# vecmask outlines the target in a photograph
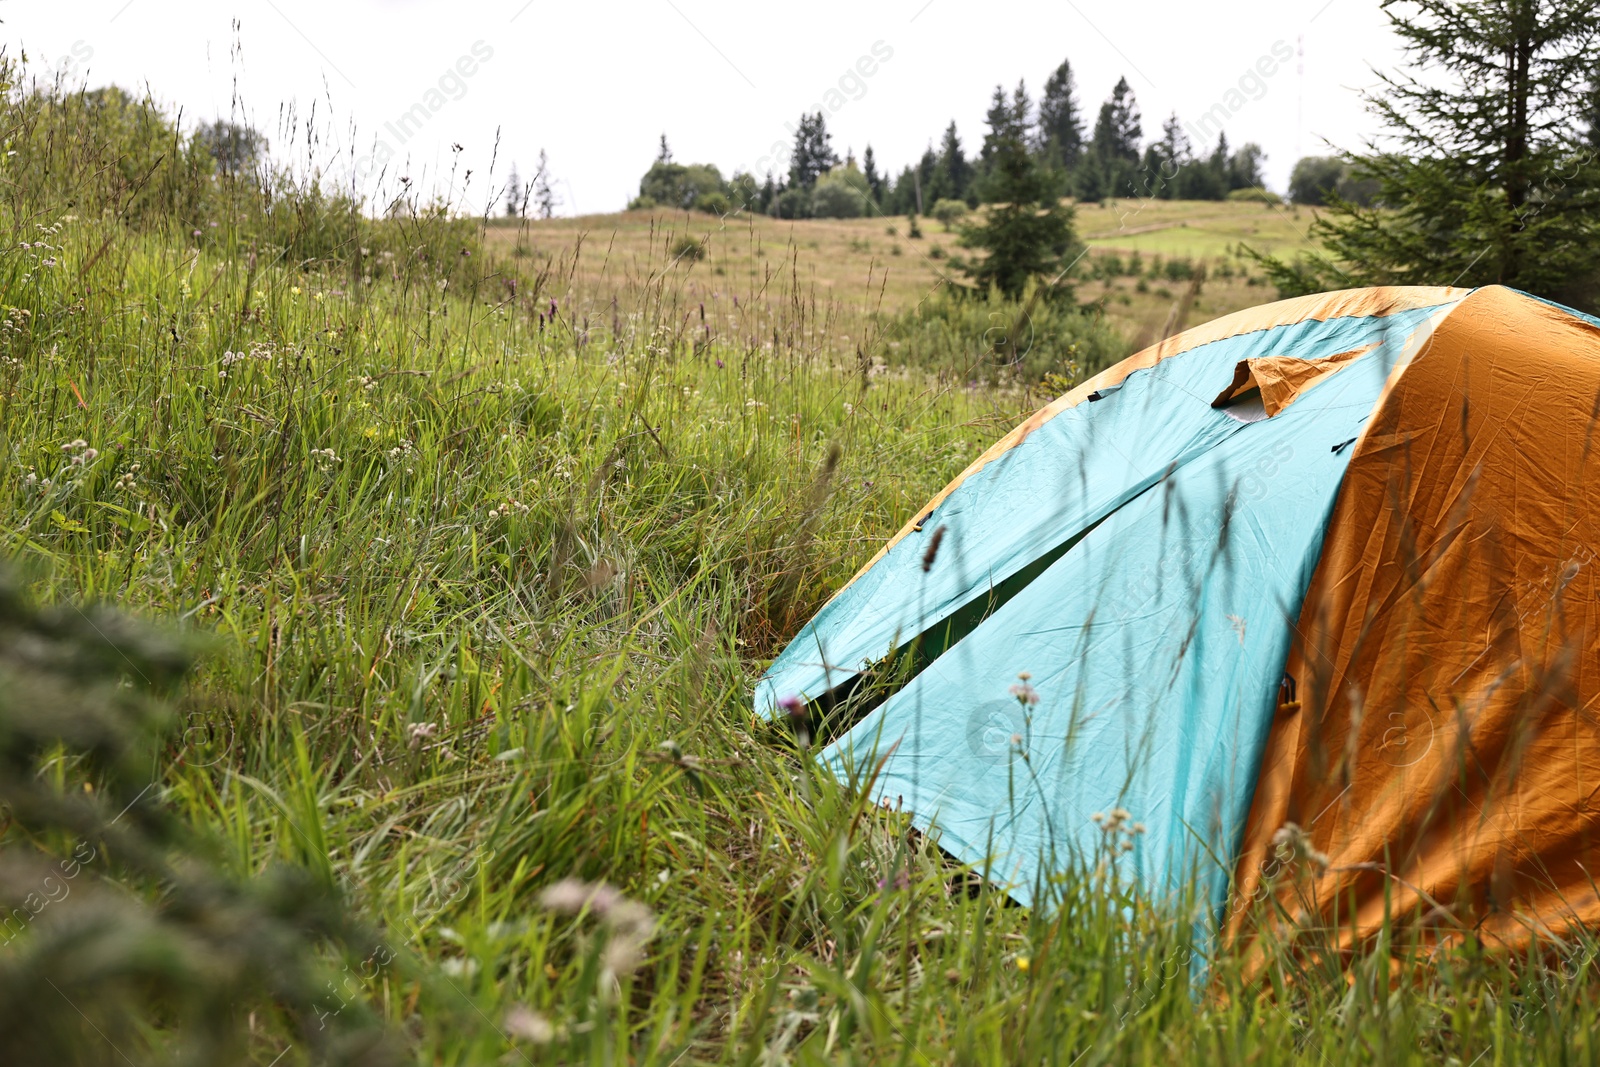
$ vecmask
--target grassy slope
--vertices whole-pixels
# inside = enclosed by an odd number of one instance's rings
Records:
[[[818,330],[803,272],[768,280],[741,267],[721,276],[761,312],[716,341],[641,283],[639,306],[596,332],[540,301],[306,276],[124,232],[112,221],[78,221],[29,235],[47,246],[0,250],[4,331],[0,528],[47,598],[102,597],[218,635],[218,651],[193,687],[189,709],[217,740],[207,759],[162,767],[166,797],[226,843],[225,861],[244,874],[284,860],[325,873],[387,934],[398,958],[353,988],[409,1037],[418,1063],[618,1062],[1387,1063],[1594,1060],[1589,950],[1579,945],[1575,978],[1534,966],[1518,973],[1463,946],[1397,983],[1387,945],[1366,950],[1348,970],[1274,952],[1262,988],[1245,986],[1240,962],[1218,959],[1215,995],[1197,995],[1174,915],[1119,897],[1109,854],[1054,886],[1059,908],[1025,912],[967,884],[897,821],[813,770],[792,739],[751,719],[745,699],[763,660],[902,519],[1029,407],[1026,399],[831,363],[805,340]],[[564,876],[607,881],[654,911],[655,934],[639,967],[606,946],[605,923],[541,908],[540,892]],[[304,1053],[268,1024],[251,1028],[253,1062],[296,1064]],[[61,446],[80,437],[100,452],[87,466],[72,465]],[[134,1059],[154,1063],[167,1036],[152,1024]]]
[[[705,259],[679,261],[673,278],[690,304],[727,302],[727,291],[757,291],[774,276],[781,276],[825,301],[836,301],[848,317],[877,310],[892,313],[907,309],[937,290],[951,272],[949,256],[960,253],[957,236],[932,219],[921,219],[922,238],[908,239],[906,218],[786,221],[744,215],[721,219],[697,213],[642,211],[543,221],[494,219],[489,232],[490,247],[536,264],[549,260],[566,270],[582,242],[572,277],[573,291],[601,304],[660,266],[685,236],[704,243]],[[1122,200],[1077,206],[1077,227],[1094,256],[1138,251],[1148,272],[1160,256],[1207,264],[1211,272],[1190,313],[1189,324],[1274,299],[1272,288],[1252,279],[1234,254],[1240,242],[1283,255],[1306,248],[1310,211],[1234,202]],[[1132,341],[1147,340],[1163,326],[1185,286],[1160,277],[1139,288],[1138,279],[1126,275],[1087,281],[1079,287],[1080,299],[1103,301],[1109,321]]]

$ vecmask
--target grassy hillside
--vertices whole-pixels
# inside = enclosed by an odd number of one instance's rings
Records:
[[[991,390],[905,366],[847,359],[856,322],[825,308],[914,299],[922,282],[878,275],[869,249],[833,256],[852,239],[890,245],[883,223],[729,226],[673,285],[658,259],[664,224],[627,215],[606,236],[582,221],[495,231],[486,248],[445,218],[413,213],[380,225],[290,189],[265,206],[246,188],[174,172],[171,157],[111,188],[91,144],[57,168],[29,172],[27,151],[1,164],[0,221],[15,238],[0,249],[0,530],[32,596],[109,627],[87,604],[102,600],[210,645],[139,771],[153,775],[132,805],[104,804],[103,829],[169,812],[193,829],[169,880],[131,876],[114,847],[46,908],[27,905],[40,882],[6,865],[0,895],[15,919],[0,950],[0,1060],[16,1063],[387,1063],[1421,1063],[1593,1062],[1595,944],[1552,945],[1550,965],[1398,936],[1341,955],[1330,931],[1291,929],[1250,955],[1191,938],[1187,911],[1140,897],[1119,874],[1120,829],[1023,909],[848,784],[818,771],[805,735],[752,716],[747,694],[767,659],[914,509],[1037,402],[1014,384]],[[256,928],[174,889],[197,866],[246,889],[298,871],[376,933],[377,949],[328,936],[306,965],[319,991],[308,1003],[274,970],[251,1000],[204,1001],[223,971],[187,934],[202,917],[216,940],[252,946]],[[60,739],[12,767],[60,805],[101,803],[110,740],[63,727]],[[42,825],[50,805],[6,819],[0,844],[7,860],[62,862],[84,843]],[[14,100],[3,118],[15,137],[89,138]],[[748,317],[708,328],[692,297],[727,284]],[[152,173],[188,194],[138,220],[124,210]],[[28,697],[1,686],[0,746],[9,746]],[[581,265],[540,270],[588,228]],[[129,657],[115,691],[156,691]],[[194,1052],[206,1024],[234,1040],[208,1056]],[[24,672],[43,646],[12,644],[6,663]],[[115,627],[98,637],[111,650],[133,647]]]
[[[604,304],[620,293],[624,305],[640,280],[664,269],[690,304],[723,299],[729,290],[753,293],[779,276],[851,318],[877,312],[892,315],[907,311],[941,291],[953,275],[949,257],[961,254],[957,236],[932,219],[920,219],[921,238],[909,238],[906,218],[786,221],[742,214],[723,219],[705,214],[656,210],[549,220],[491,220],[488,247],[527,264],[549,264],[552,272],[571,273],[571,292],[592,304]],[[1208,275],[1184,317],[1188,325],[1276,298],[1236,253],[1241,242],[1274,253],[1292,253],[1307,246],[1308,210],[1239,202],[1116,200],[1077,206],[1077,227],[1091,251],[1078,267],[1080,299],[1099,303],[1111,325],[1133,345],[1158,338],[1182,299],[1194,268],[1204,267]]]

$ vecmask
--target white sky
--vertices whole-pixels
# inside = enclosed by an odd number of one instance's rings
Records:
[[[65,69],[72,83],[144,89],[196,120],[228,115],[235,85],[254,123],[274,136],[284,102],[307,114],[315,101],[324,167],[345,174],[383,138],[396,153],[387,175],[442,185],[449,177],[452,143],[463,146],[459,169],[476,169],[465,207],[482,208],[497,127],[501,138],[497,182],[515,161],[526,178],[544,147],[564,214],[618,211],[635,192],[664,130],[678,160],[756,171],[801,111],[837,106],[827,120],[837,151],[872,144],[882,167],[898,172],[954,119],[970,153],[981,144],[984,113],[993,85],[1025,78],[1034,97],[1061,58],[1071,59],[1087,125],[1119,75],[1127,75],[1141,106],[1148,141],[1171,110],[1193,125],[1220,102],[1230,143],[1259,142],[1268,154],[1268,184],[1282,192],[1297,155],[1322,152],[1322,139],[1353,148],[1375,129],[1356,92],[1374,81],[1369,65],[1392,67],[1399,55],[1375,0],[1246,0],[1208,5],[1170,0],[985,0],[897,0],[870,4],[817,0],[786,4],[723,0],[639,0],[623,4],[496,0],[0,0],[0,38],[12,52],[25,47],[35,71]],[[1302,44],[1305,52],[1265,78],[1251,72],[1258,60]],[[420,103],[426,120],[403,141],[386,127]],[[847,75],[875,46],[880,57],[870,77]],[[363,190],[378,195],[375,164]],[[358,144],[337,166],[326,160]]]

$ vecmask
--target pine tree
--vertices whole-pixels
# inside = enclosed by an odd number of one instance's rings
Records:
[[[940,199],[966,199],[971,181],[971,166],[964,154],[955,123],[952,119],[943,136],[935,176],[935,190],[930,202]]]
[[[1417,0],[1403,9],[1385,4],[1391,27],[1403,42],[1408,69],[1382,77],[1381,90],[1365,98],[1386,129],[1384,152],[1371,143],[1366,157],[1348,156],[1355,177],[1375,180],[1379,207],[1367,208],[1337,199],[1312,227],[1325,252],[1293,267],[1265,256],[1257,256],[1285,294],[1362,284],[1504,284],[1591,309],[1600,303],[1600,162],[1586,143],[1584,126],[1600,22],[1600,0],[1507,0],[1493,5]]]
[[[532,199],[540,218],[549,219],[553,217],[560,200],[551,187],[545,150],[541,148],[539,155],[539,168],[534,182]]]
[[[1052,287],[1059,283],[1066,255],[1076,246],[1072,210],[1058,199],[1050,173],[1038,163],[1030,149],[1027,96],[1021,85],[1008,102],[997,89],[1001,107],[991,109],[989,130],[980,154],[990,167],[985,177],[987,197],[991,204],[982,221],[963,228],[962,246],[986,253],[982,259],[956,263],[981,292],[993,288],[1008,299],[1018,299],[1033,280],[1044,276]]]
[[[1120,77],[1110,96],[1102,105],[1098,114],[1088,151],[1088,167],[1098,172],[1095,177],[1103,195],[1131,195],[1136,193],[1142,135],[1141,118],[1134,95],[1125,77]]]
[[[819,110],[814,115],[803,114],[795,134],[795,145],[791,161],[789,186],[810,190],[819,176],[829,171],[840,162],[831,145],[831,138],[827,131],[823,113]]]
[[[663,132],[660,136],[658,154],[656,158],[656,162],[666,164],[670,164],[673,158],[666,134]]]
[[[1179,182],[1183,172],[1192,162],[1191,147],[1175,110],[1163,124],[1161,139],[1150,143],[1145,150],[1143,162],[1144,180],[1148,195],[1170,199],[1178,196]]]
[[[882,176],[878,172],[872,147],[868,144],[865,148],[863,156],[863,175],[867,182],[872,200],[875,204],[882,205],[884,200],[884,185]]]
[[[1074,91],[1074,82],[1069,62],[1064,60],[1046,81],[1038,112],[1038,151],[1048,165],[1069,171],[1077,165],[1083,146],[1082,121]]]
[[[507,217],[516,217],[521,214],[522,192],[522,187],[516,166],[513,164],[508,181],[505,194],[506,198],[505,213]]]

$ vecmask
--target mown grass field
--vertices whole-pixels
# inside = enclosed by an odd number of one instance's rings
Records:
[[[713,331],[648,250],[641,219],[623,301],[583,300],[561,276],[465,239],[445,219],[413,218],[390,230],[301,202],[300,229],[271,230],[256,203],[205,194],[194,208],[132,222],[113,195],[84,204],[104,170],[89,167],[67,188],[0,185],[0,219],[15,238],[0,251],[0,531],[33,596],[68,606],[99,600],[209,642],[152,762],[150,803],[179,814],[208,845],[192,858],[245,885],[285,868],[308,872],[381,938],[382,955],[330,940],[314,961],[329,990],[309,1021],[271,997],[229,1006],[227,1062],[771,1064],[1594,1063],[1597,945],[1583,940],[1522,961],[1399,934],[1341,955],[1329,930],[1269,930],[1251,954],[1194,934],[1191,913],[1145,900],[1118,874],[1116,835],[1041,890],[1043,906],[1027,911],[864,799],[865,790],[819,772],[802,737],[752,716],[747,695],[768,658],[915,508],[1038,402],[1017,385],[983,386],[855,356],[817,294],[825,271],[843,306],[876,299],[826,254],[761,280],[743,319]],[[58,1063],[168,1063],[191,1045],[180,1000],[145,997],[148,968],[190,966],[176,943],[132,961],[113,930],[88,938],[86,891],[25,920],[0,949],[7,1062],[36,1062],[38,1032],[55,1035]],[[64,798],[96,796],[96,766],[66,742],[26,771]],[[184,907],[163,884],[118,878],[113,857],[76,877],[176,921]],[[0,843],[10,855],[60,855],[72,842],[8,820]],[[390,1035],[383,1046],[331,1043],[326,1036],[361,1018]],[[750,286],[758,273],[714,251],[695,269]],[[315,258],[285,251],[315,227],[349,235]],[[527,227],[527,241],[579,230],[578,222]],[[182,988],[204,988],[210,972],[196,960]],[[408,261],[431,240],[448,254]],[[30,887],[2,884],[8,907]]]

